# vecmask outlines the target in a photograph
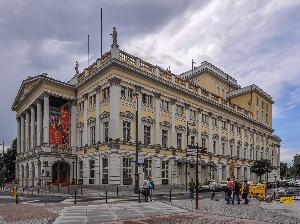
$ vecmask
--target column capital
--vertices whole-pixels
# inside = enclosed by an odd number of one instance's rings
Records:
[[[135,85],[135,91],[139,93],[141,93],[142,87],[138,85]]]
[[[84,100],[87,100],[89,95],[88,93],[85,93],[81,96],[83,96]]]
[[[177,101],[177,99],[173,98],[172,97],[170,101],[171,105],[174,105]]]
[[[160,99],[161,95],[161,93],[156,92],[155,91],[154,96],[156,99]]]
[[[101,90],[101,86],[99,85],[97,85],[94,89],[94,91],[98,94]]]
[[[185,103],[185,109],[188,110],[191,106],[189,103]]]
[[[197,108],[197,111],[200,115],[203,111],[203,109],[199,108]]]

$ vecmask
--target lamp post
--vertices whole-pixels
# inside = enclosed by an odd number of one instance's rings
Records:
[[[185,175],[185,179],[186,191],[188,191],[188,183],[187,179],[188,171],[188,160],[187,162],[188,157],[188,153],[187,151],[188,147],[189,131],[189,124],[187,120],[187,131],[186,146],[186,157],[185,172],[186,170]]]
[[[3,165],[2,170],[3,180],[5,183],[5,165],[4,150],[4,141],[3,141],[2,145],[3,149],[2,147],[3,153],[2,151],[2,156],[3,164],[2,162]]]
[[[135,159],[135,180],[134,193],[137,194],[139,193],[139,180],[138,165],[139,167],[138,160],[138,152],[139,148],[138,135],[138,111],[139,107],[138,106],[138,101],[139,93],[137,90],[135,93],[134,91],[134,96],[136,96],[136,122],[135,120],[136,126],[136,131],[135,129],[136,135],[136,139],[135,146],[136,144]]]

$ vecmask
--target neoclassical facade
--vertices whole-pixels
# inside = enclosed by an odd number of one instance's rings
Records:
[[[76,64],[74,77],[67,83],[50,78],[47,74],[30,77],[23,81],[12,107],[16,113],[17,125],[17,147],[16,176],[20,186],[43,186],[50,182],[74,183],[88,185],[134,185],[134,167],[136,125],[138,121],[139,162],[139,176],[141,181],[147,176],[152,176],[157,185],[184,185],[186,181],[195,176],[195,156],[185,154],[188,145],[198,145],[207,148],[208,153],[200,153],[199,179],[202,183],[208,180],[222,181],[230,176],[230,162],[234,160],[234,175],[239,179],[257,180],[256,176],[250,172],[250,167],[256,159],[267,158],[272,162],[274,169],[268,176],[269,180],[279,179],[280,145],[281,139],[273,134],[272,123],[272,98],[255,84],[241,88],[235,79],[208,62],[202,62],[200,66],[180,75],[175,75],[170,71],[151,64],[137,57],[120,50],[114,32],[111,50],[98,59],[91,65],[80,72]]]

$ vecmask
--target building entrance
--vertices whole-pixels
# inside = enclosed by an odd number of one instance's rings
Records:
[[[66,162],[62,161],[58,161],[54,163],[52,167],[52,182],[57,183],[70,183],[70,165]]]

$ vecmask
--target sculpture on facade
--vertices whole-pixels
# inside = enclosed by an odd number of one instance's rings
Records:
[[[117,31],[115,27],[113,27],[113,31],[112,34],[109,35],[112,35],[113,43],[112,45],[118,46],[117,39]]]
[[[76,61],[75,66],[76,75],[77,74],[79,74],[79,65],[78,61]]]

